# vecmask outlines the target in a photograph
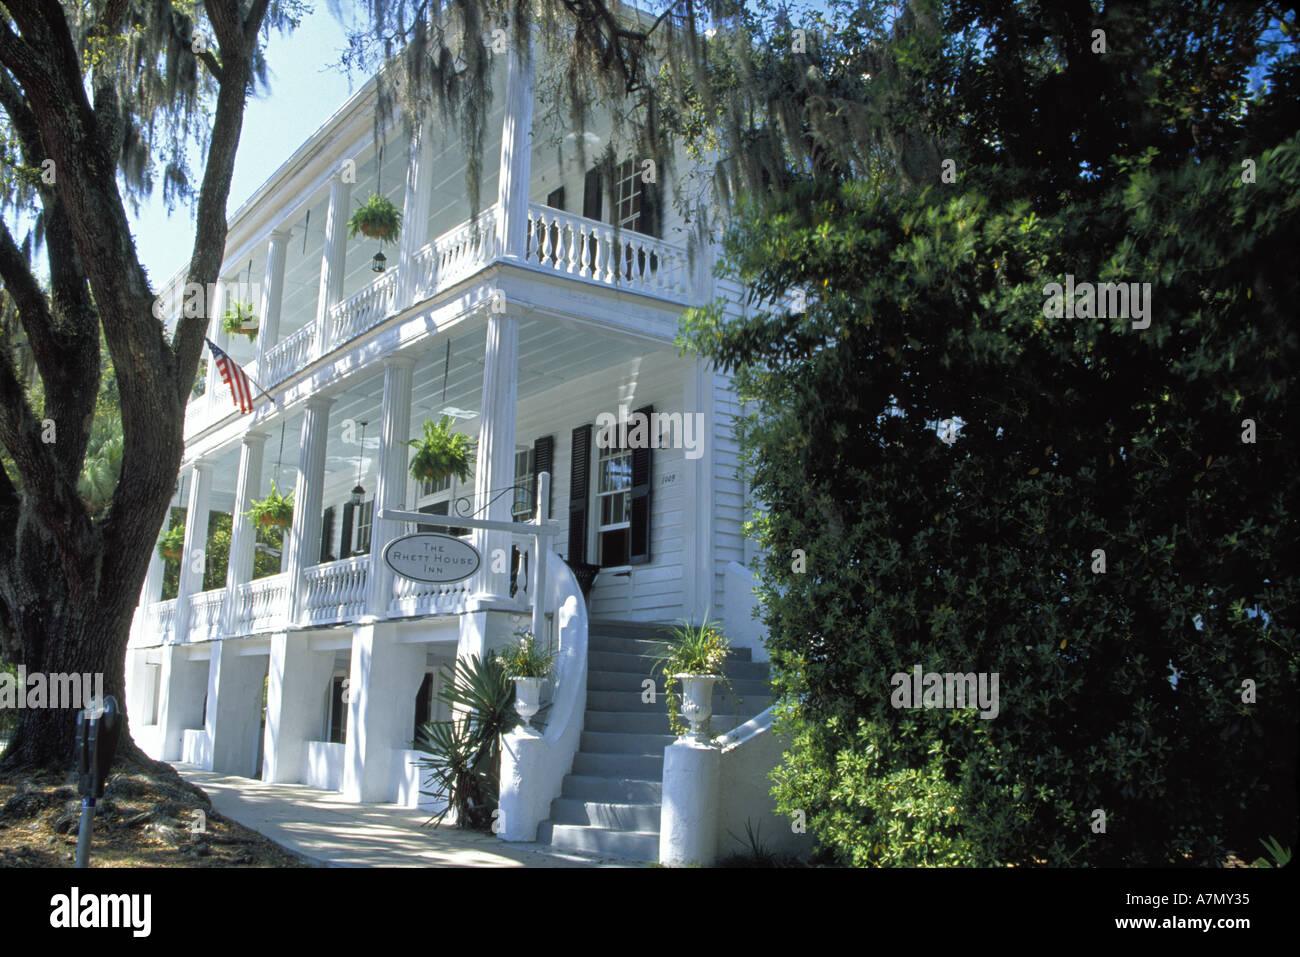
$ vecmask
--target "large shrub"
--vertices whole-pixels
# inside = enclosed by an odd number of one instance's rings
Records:
[[[768,506],[754,530],[768,550],[762,568],[771,648],[793,741],[776,788],[784,811],[804,810],[818,838],[851,864],[1220,864],[1230,848],[1250,855],[1270,833],[1294,845],[1297,675],[1296,447],[1297,275],[1290,251],[1300,246],[1300,138],[1258,154],[1257,182],[1244,184],[1236,161],[1205,159],[1162,170],[1138,161],[1110,189],[1042,216],[1020,201],[991,204],[992,183],[900,194],[862,182],[831,190],[810,183],[745,216],[727,242],[732,269],[762,297],[799,285],[809,289],[806,313],[760,312],[740,320],[706,309],[690,318],[684,339],[730,368],[757,411],[741,428],[757,498]],[[1151,281],[1154,306],[1149,330],[1120,319],[1047,318],[1043,288],[1069,272],[1081,280]],[[925,672],[998,672],[1000,714],[893,708],[890,677],[920,664]],[[935,423],[959,420],[955,441],[943,442]],[[1094,811],[1106,813],[1105,833],[1093,832]],[[1243,442],[1246,418],[1254,421],[1255,443]]]

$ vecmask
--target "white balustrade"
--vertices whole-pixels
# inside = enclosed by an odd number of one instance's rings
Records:
[[[436,265],[435,290],[444,289],[471,274],[497,257],[497,208],[495,204],[474,218],[437,238],[432,244],[436,253]]]
[[[309,567],[304,570],[305,587],[304,613],[307,620],[314,624],[348,621],[365,614],[367,574],[369,567],[369,554]]]
[[[334,306],[330,315],[330,349],[346,343],[382,322],[396,311],[396,295],[400,270],[400,265],[386,270],[356,293]]]
[[[471,593],[471,579],[449,584],[426,583],[395,576],[392,600],[389,607],[389,617],[405,617],[438,614],[457,614],[464,611]]]
[[[538,204],[530,204],[526,261],[559,273],[679,301],[688,301],[691,291],[688,256],[683,248],[627,229],[616,231],[610,225]]]
[[[176,599],[171,599],[164,601],[152,603],[147,606],[141,622],[141,632],[140,643],[144,645],[150,645],[166,641],[174,626]]]
[[[268,388],[285,380],[317,358],[315,324],[309,322],[270,349],[266,354],[266,364],[265,377],[258,380],[262,388]]]
[[[239,585],[236,589],[235,613],[233,617],[231,633],[237,635],[253,634],[268,631],[288,623],[289,575],[282,573]]]
[[[220,637],[221,614],[225,593],[224,589],[214,589],[190,596],[189,634],[186,640],[193,641],[215,640]]]

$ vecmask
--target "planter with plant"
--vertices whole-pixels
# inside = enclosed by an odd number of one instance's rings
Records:
[[[689,734],[699,742],[707,744],[711,737],[712,694],[715,683],[720,682],[731,692],[731,685],[723,669],[730,644],[706,615],[702,623],[684,622],[672,629],[669,650],[656,661],[655,668],[663,674],[671,730],[682,738],[688,734],[682,715],[690,722]],[[682,686],[682,692],[677,691],[678,681]]]
[[[263,499],[253,501],[247,514],[252,521],[259,525],[287,527],[291,524],[294,506],[292,490],[286,497],[279,493],[273,478],[268,496]]]
[[[453,418],[444,415],[437,423],[427,419],[423,425],[423,438],[407,442],[417,450],[410,463],[409,472],[415,480],[439,482],[455,475],[462,482],[467,481],[470,473],[470,460],[473,450],[473,445],[467,434],[452,432]]]
[[[348,223],[350,237],[355,237],[359,232],[370,238],[378,239],[382,242],[391,242],[396,240],[400,232],[402,216],[400,212],[390,200],[378,193],[372,193],[369,197],[352,215]]]
[[[496,653],[495,659],[515,686],[515,708],[526,730],[532,732],[531,719],[540,711],[540,693],[542,685],[551,672],[555,656],[554,650],[539,645],[531,631],[525,630],[516,633],[517,642]]]
[[[490,831],[499,788],[501,738],[519,724],[512,703],[515,692],[502,667],[494,660],[481,661],[476,655],[444,668],[438,698],[450,707],[453,719],[428,722],[421,727],[415,746],[424,754],[416,763],[427,774],[421,794],[445,801],[445,808],[426,823],[440,822],[450,813],[454,813],[458,827]]]
[[[222,321],[222,329],[229,334],[246,335],[250,341],[255,341],[259,328],[259,320],[255,313],[252,303],[246,302],[234,301],[228,307]]]
[[[159,542],[158,549],[159,555],[166,560],[173,561],[178,561],[183,553],[185,529],[184,525],[174,525],[163,534]]]

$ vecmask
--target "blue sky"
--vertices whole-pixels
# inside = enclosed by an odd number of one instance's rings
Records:
[[[231,215],[339,107],[366,77],[354,76],[352,83],[336,66],[345,42],[344,29],[322,2],[295,32],[283,35],[273,32],[267,45],[269,93],[248,101],[226,214]],[[158,192],[149,202],[141,205],[139,215],[131,217],[139,256],[155,287],[161,284],[188,261],[193,243],[192,209],[181,204],[169,215]]]

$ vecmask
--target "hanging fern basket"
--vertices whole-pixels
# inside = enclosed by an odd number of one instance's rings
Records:
[[[439,482],[453,476],[465,482],[470,475],[470,457],[473,451],[473,446],[468,436],[451,430],[454,419],[444,416],[436,423],[431,420],[424,421],[422,438],[408,442],[416,450],[409,467],[410,476],[418,481],[428,481]]]
[[[184,525],[177,525],[168,530],[159,541],[158,550],[160,556],[166,560],[173,561],[178,561],[183,554],[184,538]]]
[[[359,233],[382,242],[395,242],[400,232],[402,215],[390,200],[378,193],[372,193],[365,203],[354,212],[348,223],[349,229],[349,236],[353,238]]]
[[[222,319],[222,329],[228,333],[248,336],[250,342],[256,339],[259,328],[259,322],[251,303],[239,302],[233,302]]]
[[[266,498],[253,502],[248,513],[249,518],[260,525],[286,527],[291,524],[294,510],[293,491],[287,496],[280,495],[273,480],[271,484],[271,490]]]

